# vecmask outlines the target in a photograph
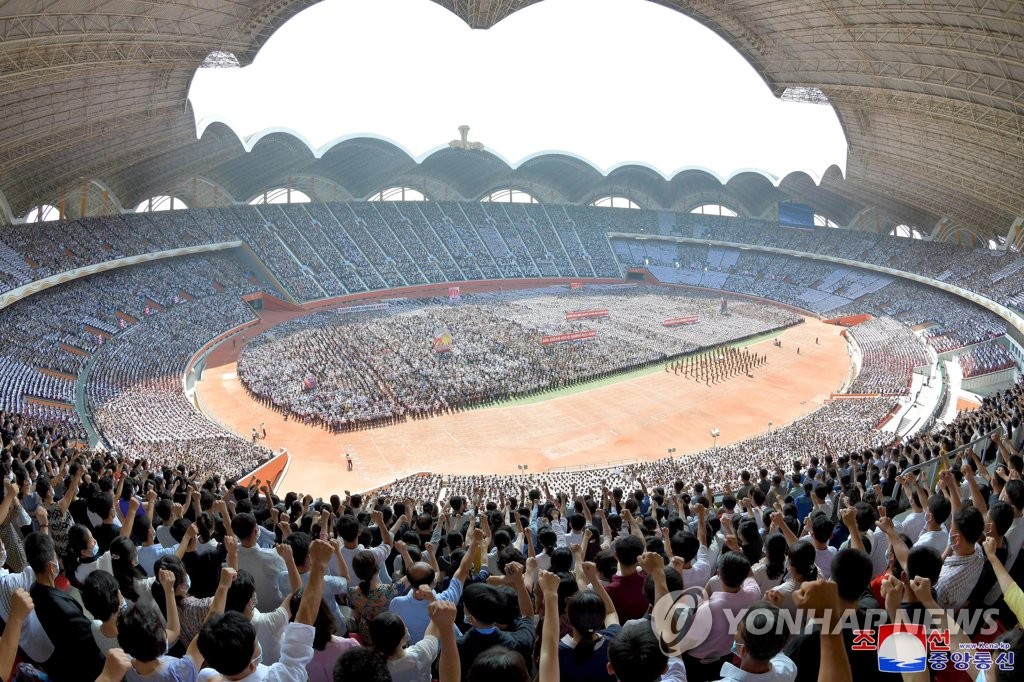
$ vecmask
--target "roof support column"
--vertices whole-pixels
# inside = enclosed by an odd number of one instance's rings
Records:
[[[0,191],[0,223],[7,224],[14,224],[15,218],[8,202],[2,191]]]
[[[1024,217],[1017,216],[1011,225],[1006,236],[1005,243],[998,248],[1006,251],[1011,246],[1016,246],[1020,250],[1024,241]]]
[[[946,217],[942,217],[934,226],[930,237],[932,241],[941,241],[946,227],[947,219]]]

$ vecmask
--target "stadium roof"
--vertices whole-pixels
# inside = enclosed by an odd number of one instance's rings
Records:
[[[22,215],[37,203],[65,194],[73,205],[86,180],[98,180],[127,207],[153,195],[173,192],[196,175],[239,201],[273,185],[310,183],[329,198],[362,197],[389,184],[415,184],[437,198],[473,198],[500,185],[532,189],[540,197],[580,202],[614,190],[640,197],[647,207],[676,207],[700,192],[723,192],[719,180],[699,171],[685,171],[668,182],[641,166],[622,167],[604,178],[582,161],[559,155],[542,156],[513,171],[493,155],[442,150],[417,165],[403,151],[381,140],[344,141],[316,160],[301,141],[286,134],[267,135],[248,155],[230,129],[214,124],[198,141],[186,94],[195,69],[213,52],[229,53],[245,66],[275,29],[316,0],[17,0],[0,4],[0,82],[0,187],[14,215]],[[831,171],[818,187],[802,173],[789,176],[779,186],[750,172],[730,178],[724,190],[753,214],[781,197],[804,201],[844,224],[865,208],[877,207],[896,220],[928,228],[944,217],[985,237],[1004,235],[1016,216],[1024,216],[1024,3],[1007,0],[735,0],[655,0],[709,26],[745,56],[777,96],[830,102],[837,110],[850,144],[846,179]],[[535,0],[434,0],[476,28],[487,28]]]

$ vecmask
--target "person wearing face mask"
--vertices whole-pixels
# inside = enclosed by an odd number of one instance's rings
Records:
[[[43,668],[54,682],[75,682],[97,678],[102,670],[104,661],[93,635],[91,619],[86,616],[81,605],[66,593],[55,587],[55,581],[60,571],[53,541],[49,536],[41,533],[32,533],[25,539],[25,552],[29,563],[36,575],[36,581],[30,592],[40,623],[50,640],[60,642],[60,648],[43,664]]]
[[[974,507],[963,507],[956,493],[951,472],[947,470],[940,475],[950,494],[953,515],[950,530],[950,545],[943,557],[943,567],[935,587],[938,602],[945,608],[956,609],[963,606],[981,575],[985,562],[984,553],[978,543],[983,538],[985,522],[982,512]]]
[[[148,578],[145,572],[139,565],[138,552],[135,546],[128,538],[118,537],[111,543],[109,551],[110,557],[110,571],[118,582],[122,596],[130,603],[142,602],[155,608],[156,604],[152,600],[150,585],[154,582],[153,578]]]
[[[81,589],[86,578],[99,567],[100,552],[98,543],[89,528],[81,524],[77,524],[69,530],[66,550],[62,558],[64,573],[73,587]]]

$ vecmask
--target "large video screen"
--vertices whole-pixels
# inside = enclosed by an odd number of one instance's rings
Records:
[[[778,204],[779,214],[779,226],[802,229],[814,229],[814,208],[808,205],[790,202],[781,202]]]

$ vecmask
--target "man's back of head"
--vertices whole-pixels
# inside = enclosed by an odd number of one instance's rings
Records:
[[[621,682],[658,682],[668,666],[668,657],[664,654],[657,637],[648,623],[628,623],[610,642],[608,652],[608,670]]]
[[[256,661],[256,634],[252,625],[241,613],[230,611],[222,614],[212,614],[203,625],[199,634],[198,647],[207,664],[223,675],[230,678],[246,671]]]

